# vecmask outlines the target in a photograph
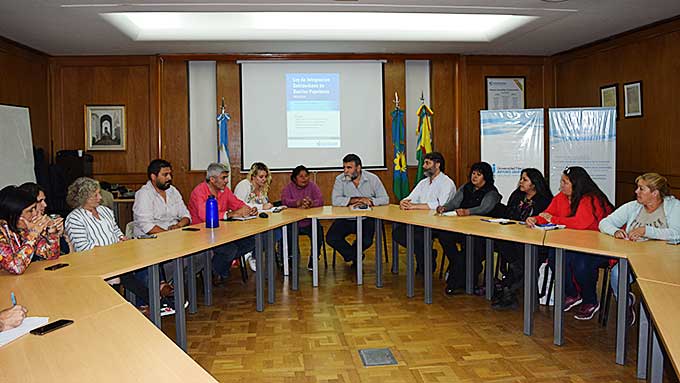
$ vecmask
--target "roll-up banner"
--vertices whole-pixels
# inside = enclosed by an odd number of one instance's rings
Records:
[[[510,195],[517,187],[522,168],[534,167],[544,173],[544,109],[519,109],[517,110],[498,110],[480,111],[481,151],[481,159],[491,165],[494,172],[495,184],[503,198],[503,202],[506,203]]]
[[[559,109],[549,109],[550,141],[550,186],[555,194],[559,189],[560,177],[566,167],[571,166],[582,166],[614,205],[615,203],[616,141],[616,113],[614,108],[561,108]]]

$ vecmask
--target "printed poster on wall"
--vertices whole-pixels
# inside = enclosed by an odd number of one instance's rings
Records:
[[[580,166],[584,168],[599,187],[607,196],[611,202],[615,204],[616,136],[616,113],[614,108],[567,108],[563,109],[549,109],[550,137],[550,186],[554,193],[558,193],[561,174],[567,166]]]
[[[517,187],[522,169],[530,167],[537,169],[544,173],[544,109],[523,109],[521,110],[510,110],[480,111],[481,151],[481,160],[490,163],[494,172],[495,185],[503,197],[502,203],[506,203],[510,195]]]
[[[525,77],[486,77],[486,110],[497,110],[524,109],[525,105]]]

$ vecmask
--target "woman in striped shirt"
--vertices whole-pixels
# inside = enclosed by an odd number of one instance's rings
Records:
[[[99,184],[96,180],[86,177],[77,178],[69,187],[67,195],[67,203],[75,209],[66,217],[65,228],[66,232],[76,252],[86,251],[99,246],[108,246],[128,239],[117,225],[112,210],[100,204],[102,198]],[[141,305],[140,309],[146,314],[148,310],[147,302],[149,294],[148,289],[145,284],[144,277],[145,269],[138,274],[128,273],[120,276],[123,286],[134,293]],[[164,299],[172,293],[172,287],[161,280],[161,295]],[[174,303],[168,300],[165,304],[174,307]],[[161,311],[167,313],[175,312]],[[165,303],[162,298],[161,303]]]
[[[86,177],[82,177],[75,180],[68,188],[67,203],[75,209],[67,216],[65,224],[66,232],[76,252],[89,250],[98,246],[107,246],[127,239],[115,221],[113,211],[104,206],[100,205],[101,197],[99,184],[96,180]]]

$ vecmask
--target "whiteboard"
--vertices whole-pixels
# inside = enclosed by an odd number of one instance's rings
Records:
[[[25,107],[5,105],[0,105],[0,189],[8,185],[20,185],[26,182],[35,182],[32,136],[30,122],[29,108]]]

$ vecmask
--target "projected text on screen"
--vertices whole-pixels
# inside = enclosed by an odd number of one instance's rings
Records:
[[[339,73],[286,73],[287,115],[287,148],[339,148],[341,144],[340,119],[340,98]]]

